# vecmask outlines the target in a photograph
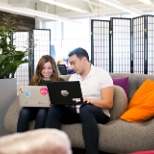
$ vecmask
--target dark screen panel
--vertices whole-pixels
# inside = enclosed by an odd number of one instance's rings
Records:
[[[144,35],[144,16],[140,16],[142,17],[137,17],[133,19],[133,72],[135,73],[144,74],[144,57],[145,59],[144,54],[144,38],[145,40]]]
[[[112,49],[113,71],[114,73],[118,72],[119,73],[121,72],[126,73],[130,73],[130,68],[131,56],[130,52],[131,52],[131,19],[123,18],[111,18],[112,36]]]
[[[148,64],[148,74],[154,74],[154,16],[150,15],[148,17],[148,26],[147,30],[148,36],[147,35],[148,43],[147,41],[148,45],[148,54],[147,52],[148,60],[147,58]]]
[[[16,47],[17,50],[26,51],[27,48],[28,50],[28,41],[29,35],[28,31],[17,31],[19,32],[15,32],[13,38],[14,36],[14,42],[13,42]],[[29,81],[29,76],[28,63],[24,63],[26,64],[21,64],[18,68],[15,74],[15,78],[17,78],[17,87],[19,87],[21,85],[28,85]]]
[[[91,30],[92,34],[91,45],[92,43],[91,52],[91,56],[92,63],[96,66],[100,67],[108,71],[109,71],[109,61],[110,63],[109,56],[109,21],[99,20],[92,20],[91,23]]]

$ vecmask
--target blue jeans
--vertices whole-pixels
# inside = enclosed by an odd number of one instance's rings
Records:
[[[36,119],[34,127],[34,129],[44,128],[45,126],[48,110],[48,108],[43,108],[29,107],[25,107],[23,108],[22,108],[19,114],[19,116],[17,126],[17,132],[23,132],[29,130],[29,122],[35,119]]]
[[[99,153],[98,146],[99,135],[98,126],[97,124],[99,123],[104,124],[108,122],[109,121],[109,117],[104,114],[101,109],[90,104],[85,104],[80,107],[80,112],[79,114],[77,113],[75,108],[68,107],[60,105],[55,106],[57,105],[51,107],[49,110],[46,123],[46,128],[55,128],[60,129],[61,122],[63,124],[83,123],[82,124],[82,128],[83,136],[85,144],[86,150],[86,154],[97,154]]]

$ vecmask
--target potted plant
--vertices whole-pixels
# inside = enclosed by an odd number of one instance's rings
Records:
[[[28,61],[27,57],[29,52],[27,48],[25,51],[20,51],[16,50],[16,46],[14,44],[13,46],[14,37],[13,39],[13,34],[14,34],[16,29],[15,26],[15,20],[9,16],[4,16],[3,21],[4,21],[4,25],[1,26],[0,31],[0,69],[0,79],[10,78],[14,78],[14,75],[16,71],[20,64],[27,63]]]
[[[14,75],[17,69],[21,64],[29,62],[28,61],[29,49],[25,49],[25,51],[21,51],[17,50],[15,45],[13,43],[14,40],[13,35],[14,34],[16,30],[15,25],[15,19],[12,18],[11,15],[3,15],[3,25],[0,25],[0,115],[1,119],[0,120],[3,121],[3,119],[5,112],[9,106],[13,101],[17,95],[17,81],[15,77],[14,79]],[[4,131],[4,128],[1,124],[0,129],[0,131]]]

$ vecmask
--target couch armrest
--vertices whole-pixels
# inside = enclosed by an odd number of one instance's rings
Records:
[[[127,96],[124,90],[119,86],[114,86],[114,101],[112,109],[111,108],[110,113],[111,115],[110,120],[118,119],[126,110],[128,105],[128,101]]]
[[[21,109],[20,105],[19,104],[19,96],[17,96],[8,109],[5,115],[4,120],[4,126],[7,132],[10,133],[15,133],[17,129],[17,123],[19,115],[19,113]]]

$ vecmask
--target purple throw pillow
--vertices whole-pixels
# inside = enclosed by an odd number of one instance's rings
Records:
[[[123,88],[126,93],[126,94],[128,98],[129,93],[128,95],[129,90],[128,89],[128,84],[129,80],[128,77],[123,77],[125,78],[113,78],[113,84],[116,85],[117,85]]]

